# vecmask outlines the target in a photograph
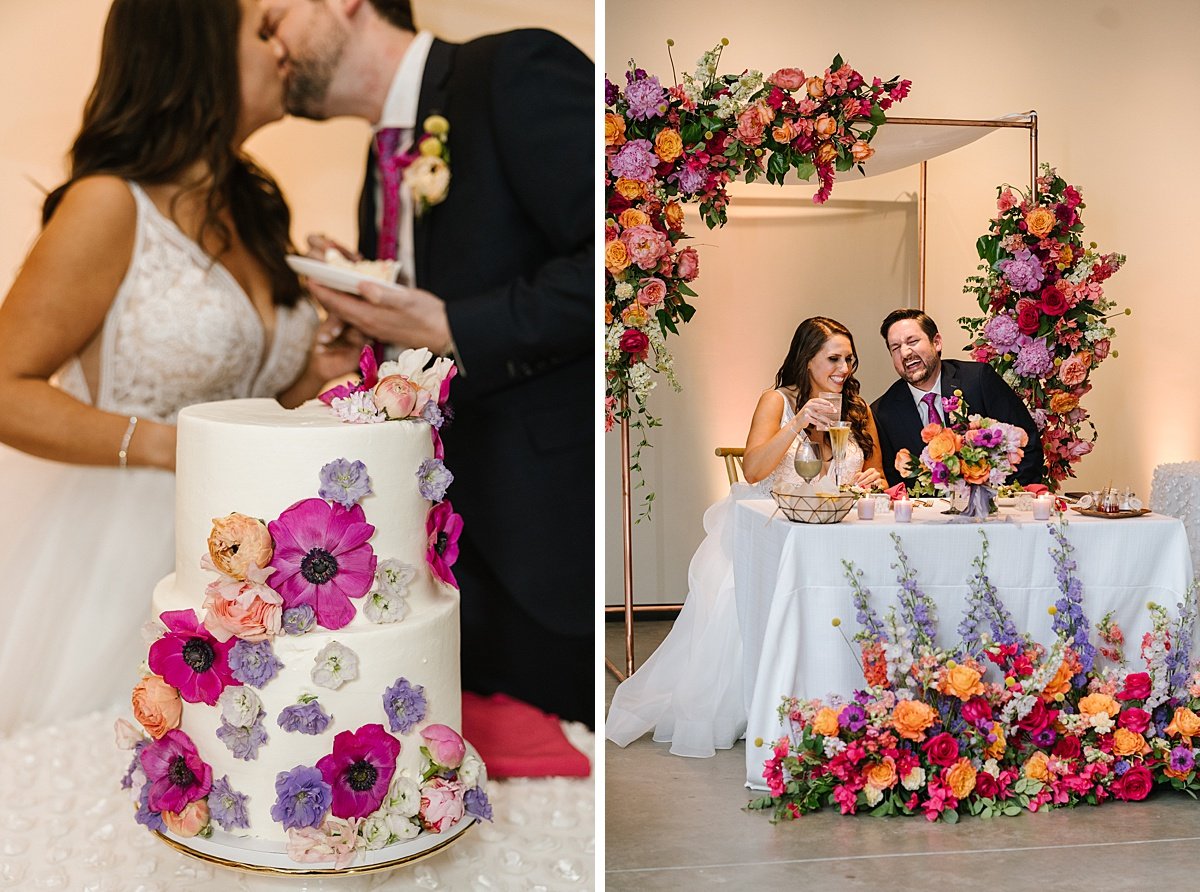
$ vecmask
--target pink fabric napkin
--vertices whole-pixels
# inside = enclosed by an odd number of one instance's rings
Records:
[[[558,776],[585,777],[590,775],[590,764],[586,756],[573,747],[564,735],[558,719],[531,705],[502,694],[495,694],[487,697],[463,690],[462,695],[463,719],[463,736],[476,748],[487,767],[489,778]]]
[[[1024,485],[1024,491],[1034,495],[1041,495],[1049,492],[1049,488],[1042,484],[1033,483],[1031,484]]]
[[[889,496],[891,502],[901,499],[907,498],[907,488],[905,483],[901,482],[883,491]]]

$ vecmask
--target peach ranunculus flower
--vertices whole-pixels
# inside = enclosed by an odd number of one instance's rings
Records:
[[[623,242],[619,238],[606,243],[605,250],[605,267],[614,276],[629,267],[631,261],[628,250]]]
[[[819,164],[830,164],[837,158],[837,146],[832,142],[826,142],[819,146],[815,155],[815,161]]]
[[[1040,750],[1034,752],[1024,764],[1023,768],[1023,772],[1026,777],[1043,782],[1048,782],[1050,778],[1050,774],[1048,766],[1048,758],[1046,754]]]
[[[944,775],[946,783],[957,798],[962,799],[969,795],[976,786],[977,771],[968,758],[963,757],[953,764]]]
[[[1026,226],[1031,234],[1038,238],[1043,238],[1053,229],[1056,219],[1052,211],[1044,207],[1037,207],[1030,211],[1025,217]]]
[[[838,711],[829,707],[825,707],[818,711],[812,722],[812,729],[813,733],[825,736],[835,736],[839,733]]]
[[[650,223],[650,217],[644,212],[636,208],[627,208],[618,216],[618,222],[622,228],[627,229],[640,225],[646,225]]]
[[[964,702],[975,696],[984,692],[984,686],[981,681],[982,675],[980,671],[972,666],[960,663],[956,663],[953,667],[947,670],[940,682],[939,689],[944,694],[955,696]]]
[[[1200,736],[1200,717],[1189,708],[1185,707],[1177,707],[1170,723],[1165,730],[1168,735],[1177,735],[1188,738]]]
[[[679,202],[673,201],[667,203],[663,209],[663,218],[670,230],[675,231],[682,231],[684,225],[685,219],[683,206]]]
[[[154,739],[160,739],[169,731],[179,727],[182,713],[182,705],[178,690],[158,675],[146,675],[132,690],[132,709],[134,717]]]
[[[1067,358],[1058,369],[1058,377],[1067,387],[1074,387],[1083,382],[1087,375],[1089,365],[1081,355],[1076,354]]]
[[[930,459],[935,462],[942,461],[961,450],[962,442],[961,436],[953,430],[944,429],[928,443],[928,448]]]
[[[922,442],[928,444],[938,434],[943,430],[942,425],[935,423],[930,423],[923,428],[920,434]]]
[[[913,700],[901,700],[896,704],[892,714],[892,725],[900,736],[906,739],[919,742],[925,739],[925,730],[931,726],[937,717],[936,712],[926,703]]]
[[[651,277],[637,293],[637,301],[643,307],[648,309],[659,307],[664,303],[667,289],[664,281],[656,277]]]
[[[250,566],[261,568],[267,566],[273,555],[273,543],[267,527],[261,520],[238,513],[233,513],[222,518],[214,518],[207,545],[210,557],[216,570],[235,579],[245,579]]]
[[[1079,402],[1078,397],[1070,393],[1062,391],[1055,391],[1051,396],[1049,402],[1049,407],[1052,412],[1059,415],[1064,415],[1072,411],[1078,407]]]
[[[872,157],[875,152],[864,140],[860,139],[851,144],[850,151],[855,162],[861,163]]]
[[[655,142],[655,153],[663,163],[674,162],[683,152],[683,143],[679,132],[672,128],[665,128],[656,135]]]
[[[987,483],[990,477],[991,467],[990,463],[985,459],[981,459],[978,463],[962,462],[961,469],[962,476],[964,481],[969,484],[983,484]]]
[[[792,91],[798,90],[805,85],[806,79],[803,71],[795,68],[785,68],[777,71],[765,79],[767,82],[783,90]]]
[[[249,578],[241,581],[215,581],[207,585],[203,605],[206,612],[202,623],[218,641],[224,642],[235,636],[248,641],[262,641],[279,634],[283,608],[283,597],[265,584],[274,568],[251,569]]]
[[[1003,757],[1007,747],[1007,741],[1003,731],[1003,727],[997,722],[995,722],[990,732],[996,737],[995,741],[987,745],[983,752],[985,757],[998,760]]]
[[[614,185],[615,191],[624,198],[631,201],[645,196],[645,187],[642,182],[628,178],[620,177]]]
[[[736,135],[738,140],[748,145],[757,146],[762,142],[762,136],[765,129],[774,119],[776,113],[774,109],[763,100],[758,100],[745,108],[737,117]]]
[[[209,808],[206,799],[197,799],[187,804],[183,811],[178,813],[164,810],[161,815],[164,824],[168,830],[180,837],[187,838],[196,836],[209,824],[210,816]]]
[[[817,136],[822,139],[828,139],[834,136],[838,130],[838,125],[837,120],[828,115],[822,114],[814,121],[814,130]]]
[[[1078,706],[1079,712],[1084,715],[1094,715],[1103,712],[1114,719],[1120,711],[1120,706],[1113,697],[1102,693],[1092,693],[1080,699]]]
[[[896,454],[894,461],[894,466],[898,473],[905,475],[909,474],[909,469],[912,459],[910,451],[906,448],[901,448]]]
[[[625,120],[623,116],[611,113],[605,115],[605,146],[617,147],[625,144],[626,140],[625,132],[626,124]]]
[[[872,764],[864,772],[863,776],[867,786],[873,787],[878,790],[891,789],[898,781],[894,759],[890,756],[886,756],[882,761]]]
[[[1113,754],[1120,757],[1130,756],[1140,753],[1146,745],[1145,739],[1142,735],[1127,728],[1117,728],[1112,735]]]
[[[401,419],[420,415],[423,409],[432,396],[405,375],[395,374],[383,378],[377,383],[373,393],[373,402],[377,409],[383,412],[391,419]]]
[[[807,78],[805,85],[809,96],[814,100],[822,98],[825,94],[824,78],[817,76]]]

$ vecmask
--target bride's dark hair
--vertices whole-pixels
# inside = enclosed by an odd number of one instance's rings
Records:
[[[198,164],[207,168],[209,176],[184,189],[204,192],[205,214],[197,240],[202,244],[205,233],[215,232],[218,256],[230,246],[232,233],[219,215],[227,209],[245,246],[268,272],[275,304],[294,305],[301,295],[300,281],[283,259],[290,250],[290,212],[276,182],[234,145],[241,104],[238,53],[241,12],[238,0],[114,0],[104,31],[98,76],[84,110],[82,126],[70,151],[70,178],[47,196],[43,206],[43,224],[49,221],[67,189],[79,179],[103,173],[150,185],[183,181]]]
[[[869,411],[860,394],[861,385],[853,373],[858,366],[857,353],[852,334],[844,325],[830,318],[817,316],[803,320],[796,329],[787,354],[775,378],[775,388],[792,387],[797,391],[793,411],[815,396],[808,367],[830,338],[840,335],[848,339],[851,347],[852,363],[842,391],[843,416],[851,425],[852,435],[862,450],[864,457],[870,457],[876,447],[868,431]]]

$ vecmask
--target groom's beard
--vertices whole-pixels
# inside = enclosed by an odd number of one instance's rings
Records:
[[[327,39],[308,48],[307,54],[302,57],[291,57],[290,62],[291,69],[287,80],[286,103],[289,113],[304,118],[323,120],[331,116],[331,110],[325,107],[326,99],[332,82],[342,58],[347,36],[343,32],[330,32]]]

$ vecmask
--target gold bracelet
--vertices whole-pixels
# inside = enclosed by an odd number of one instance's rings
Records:
[[[137,416],[130,416],[128,426],[124,433],[118,453],[118,466],[123,469],[127,467],[129,446],[139,421]]]

